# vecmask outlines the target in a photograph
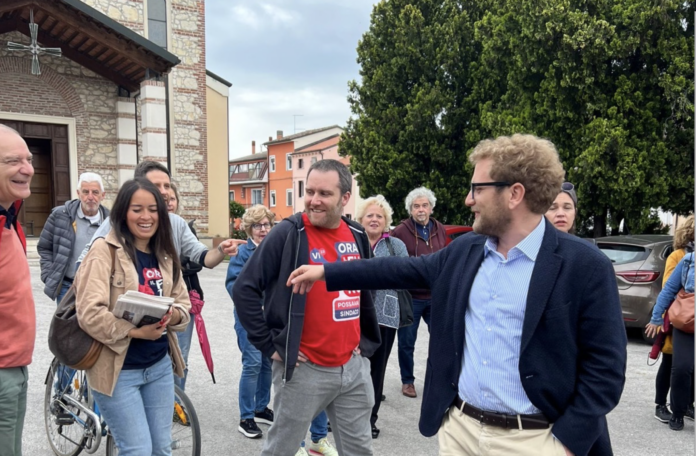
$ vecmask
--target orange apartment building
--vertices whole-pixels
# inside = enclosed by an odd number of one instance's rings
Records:
[[[256,153],[255,141],[252,141],[251,155],[241,157],[229,161],[229,201],[236,201],[241,204],[246,208],[250,207],[255,204],[262,204],[269,207],[268,192],[268,154],[265,152]]]
[[[336,125],[306,131],[284,137],[282,131],[278,131],[276,139],[269,138],[268,142],[263,145],[267,147],[268,165],[268,189],[269,207],[276,215],[276,221],[288,217],[298,211],[296,204],[293,170],[293,155],[296,150],[325,139],[332,136],[339,135],[344,130]],[[305,174],[309,166],[304,169]]]

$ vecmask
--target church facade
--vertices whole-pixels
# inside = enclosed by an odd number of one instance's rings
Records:
[[[157,160],[168,166],[180,190],[185,220],[195,219],[199,234],[225,235],[227,226],[210,228],[209,213],[226,207],[211,207],[209,182],[216,167],[226,170],[227,150],[221,147],[209,152],[206,96],[205,17],[204,0],[3,0],[0,4],[0,122],[18,130],[25,139],[34,155],[35,173],[32,184],[32,195],[26,203],[20,218],[28,235],[38,236],[51,209],[75,197],[78,174],[88,171],[99,173],[104,178],[107,206],[112,202],[120,185],[132,176],[136,164],[145,159]],[[222,188],[225,203],[227,188]]]

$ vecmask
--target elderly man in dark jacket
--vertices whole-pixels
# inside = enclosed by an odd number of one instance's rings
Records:
[[[109,210],[100,204],[105,195],[101,177],[94,173],[83,173],[79,179],[77,193],[78,199],[69,201],[64,204],[53,209],[42,231],[37,249],[40,256],[41,280],[45,284],[44,293],[49,297],[59,302],[72,284],[76,269],[76,262],[85,246],[91,239],[93,235],[109,214]]]

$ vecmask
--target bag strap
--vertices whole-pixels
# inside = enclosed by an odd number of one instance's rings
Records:
[[[387,246],[388,249],[390,253],[390,256],[396,256],[392,245],[389,237],[386,237],[385,239]]]

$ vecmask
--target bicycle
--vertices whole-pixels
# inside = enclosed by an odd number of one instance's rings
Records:
[[[45,426],[50,446],[56,456],[76,456],[83,451],[91,455],[98,450],[104,437],[106,437],[106,456],[118,456],[118,451],[115,441],[108,428],[107,423],[103,421],[87,383],[86,373],[63,367],[54,357],[47,373],[44,406]],[[201,438],[199,421],[194,406],[186,394],[175,384],[175,400],[173,410],[172,437],[172,453],[178,456],[201,456]]]

